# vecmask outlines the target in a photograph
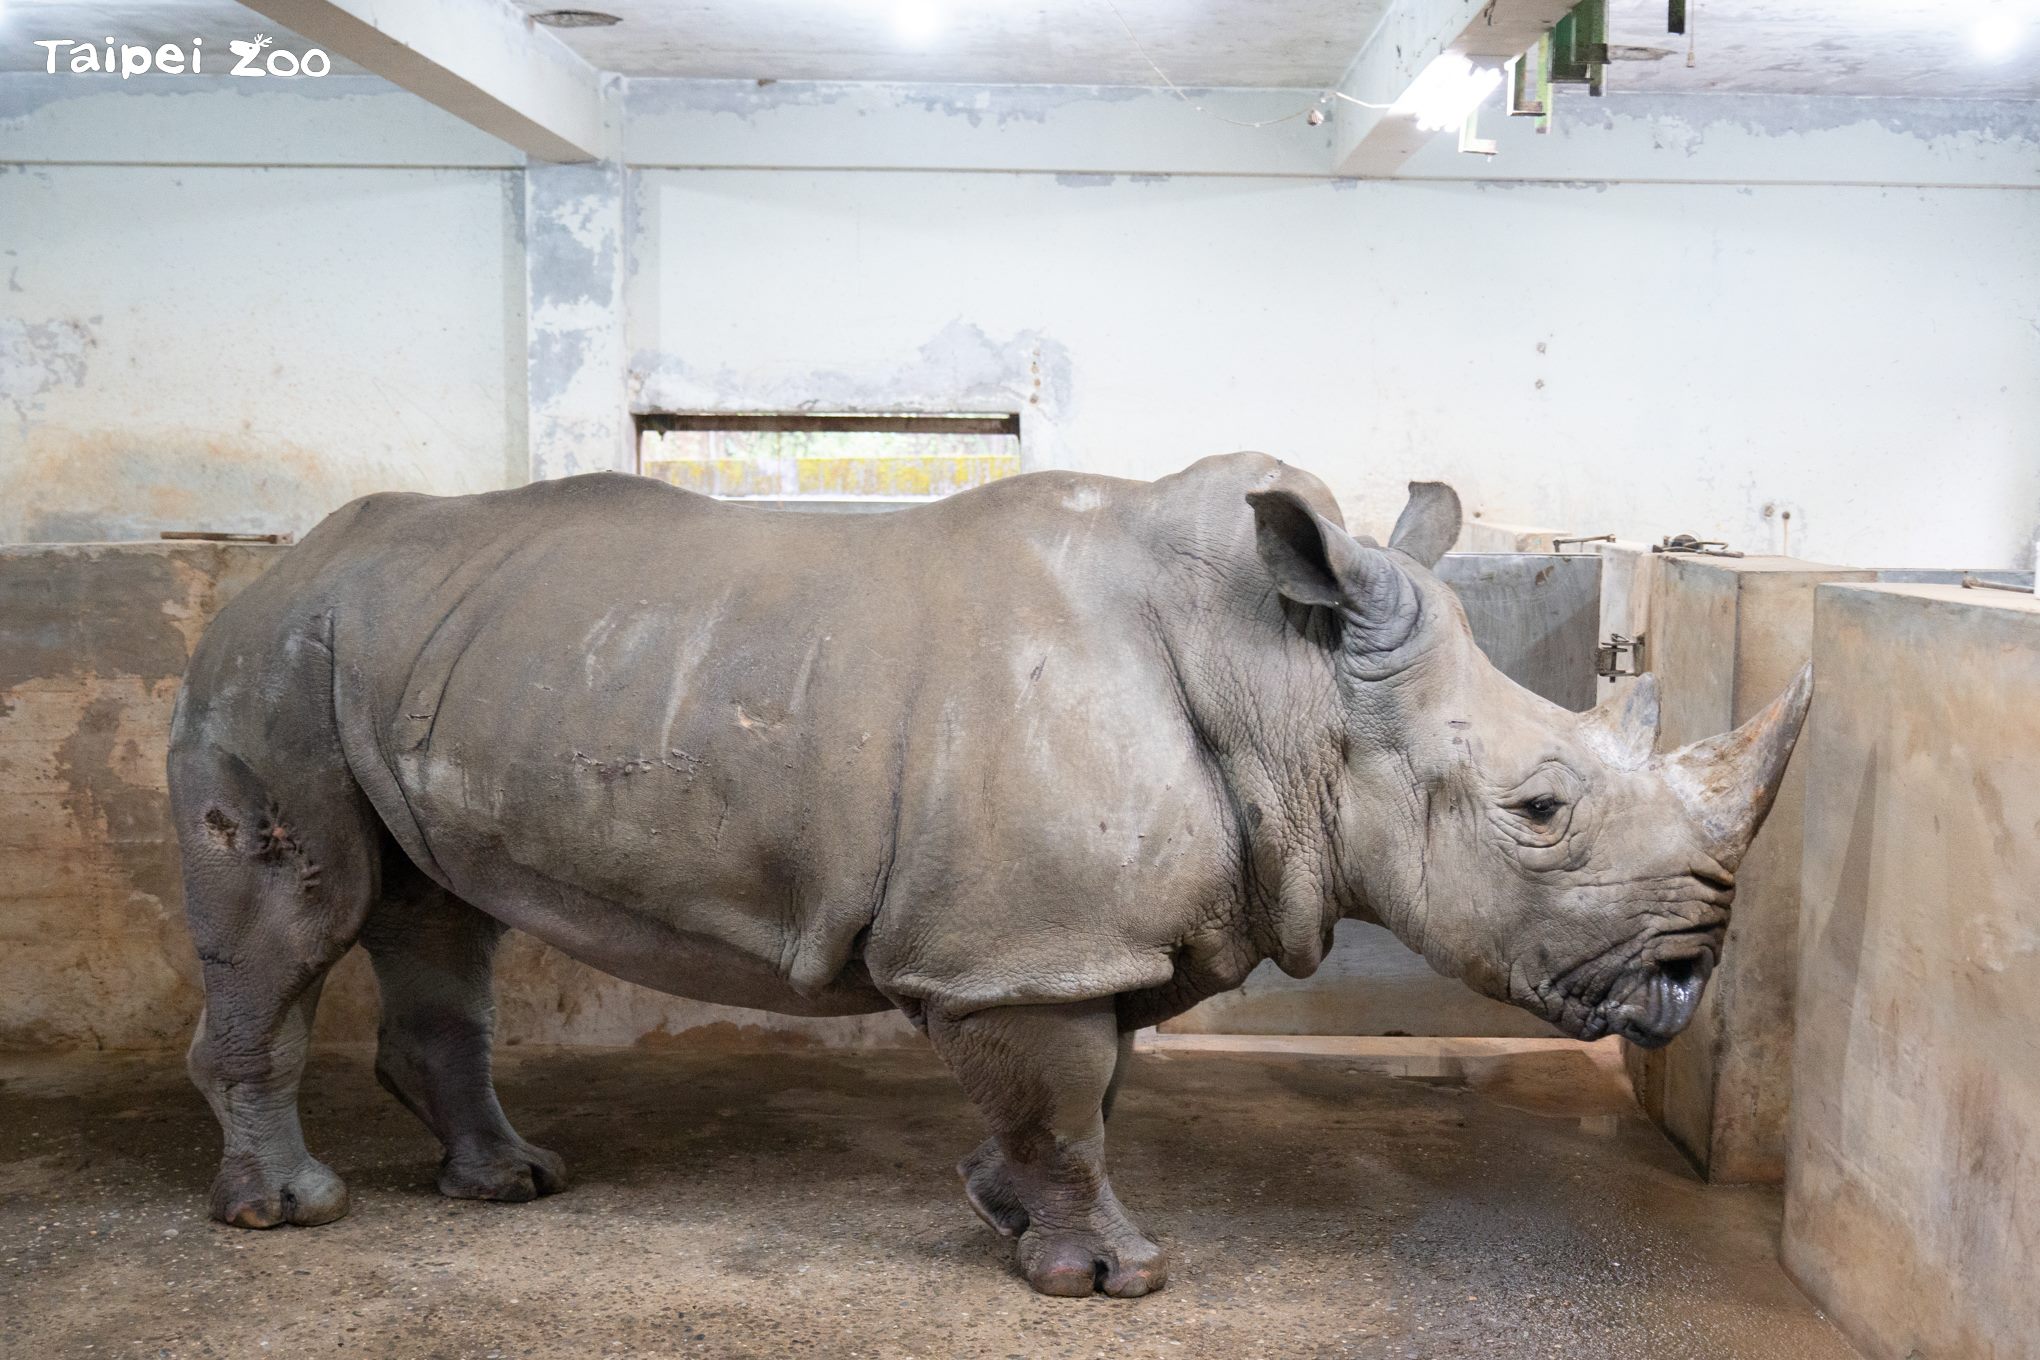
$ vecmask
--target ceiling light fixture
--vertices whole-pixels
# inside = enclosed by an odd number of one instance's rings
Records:
[[[558,9],[534,13],[531,17],[538,24],[555,28],[592,28],[613,26],[621,22],[620,16],[604,12],[581,9]]]
[[[938,0],[901,0],[895,7],[893,17],[894,27],[901,38],[909,43],[922,44],[932,39],[942,26],[944,18]]]
[[[1413,117],[1421,130],[1446,131],[1461,127],[1475,110],[1502,84],[1503,71],[1495,66],[1476,66],[1460,52],[1446,51],[1428,65],[1392,107],[1395,113]]]
[[[1997,61],[2009,56],[2020,44],[2025,26],[2016,6],[2006,3],[1996,3],[1989,6],[1970,29],[1970,43],[1976,54],[1986,60]]]

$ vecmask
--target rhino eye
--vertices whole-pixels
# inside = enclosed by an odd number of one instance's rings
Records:
[[[1516,810],[1529,821],[1541,824],[1549,822],[1564,805],[1562,801],[1553,796],[1547,794],[1535,797],[1517,805]]]

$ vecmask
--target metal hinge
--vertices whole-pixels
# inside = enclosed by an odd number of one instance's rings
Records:
[[[1647,669],[1645,657],[1645,635],[1632,638],[1616,633],[1598,645],[1596,655],[1596,674],[1609,680],[1639,676]],[[1629,660],[1631,669],[1623,670],[1621,664],[1625,654]]]

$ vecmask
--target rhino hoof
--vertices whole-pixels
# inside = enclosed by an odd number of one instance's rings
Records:
[[[436,1182],[440,1193],[447,1196],[510,1203],[526,1202],[566,1189],[568,1182],[564,1160],[551,1151],[526,1144],[474,1153],[449,1155],[443,1162]]]
[[[257,1167],[233,1166],[223,1167],[212,1188],[211,1209],[213,1218],[236,1227],[266,1229],[287,1223],[299,1226],[318,1226],[344,1217],[349,1204],[346,1186],[339,1176],[321,1162],[309,1159],[290,1174],[276,1177]]]
[[[1020,1264],[1032,1287],[1042,1294],[1059,1297],[1087,1297],[1096,1290],[1117,1298],[1140,1297],[1165,1287],[1168,1270],[1167,1252],[1154,1243],[1136,1235],[1106,1244],[1087,1234],[1029,1231],[1020,1238]]]

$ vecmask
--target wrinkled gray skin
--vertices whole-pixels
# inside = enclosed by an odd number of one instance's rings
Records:
[[[490,954],[512,926],[622,978],[690,997],[809,1016],[901,1009],[925,1031],[987,1120],[992,1136],[962,1164],[969,1199],[1044,1293],[1138,1295],[1164,1283],[1167,1258],[1118,1205],[1105,1174],[1104,1126],[1133,1032],[1236,985],[1265,957],[1298,975],[1316,967],[1341,916],[1382,921],[1439,969],[1587,1038],[1611,1031],[1660,1044],[1687,1023],[1721,942],[1736,864],[1766,809],[1805,708],[1807,680],[1741,732],[1669,757],[1651,757],[1655,699],[1576,716],[1515,687],[1477,652],[1455,596],[1427,570],[1459,533],[1458,501],[1442,486],[1420,483],[1387,549],[1348,536],[1322,483],[1265,455],[1237,453],[1151,483],[1037,473],[887,516],[819,517],[736,508],[643,479],[600,474],[468,498],[374,495],[341,509],[219,615],[194,656],[175,722],[170,779],[208,1005],[189,1062],[226,1132],[212,1213],[240,1226],[325,1223],[346,1211],[343,1183],[305,1149],[295,1095],[322,976],[357,940],[370,950],[384,1002],[377,1075],[444,1142],[444,1193],[516,1201],[564,1187],[562,1162],[511,1129],[491,1088]]]

